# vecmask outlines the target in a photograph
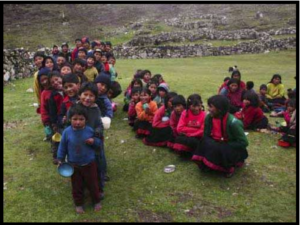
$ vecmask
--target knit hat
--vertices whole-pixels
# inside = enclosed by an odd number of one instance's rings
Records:
[[[169,91],[169,89],[167,85],[165,84],[167,83],[162,83],[158,86],[157,90],[160,91],[158,90],[163,90],[168,93]]]
[[[63,76],[63,84],[68,83],[73,83],[77,84],[79,83],[79,79],[77,75],[75,74],[69,73],[71,74],[65,74],[67,75]]]
[[[266,89],[267,91],[267,85],[263,84],[260,86],[260,91],[262,89]]]
[[[51,71],[49,68],[45,67],[44,67],[40,69],[38,73],[38,80],[40,83],[40,77],[43,75],[47,75],[48,76]]]
[[[99,46],[100,45],[100,41],[96,40],[95,40],[91,43],[91,47],[94,48],[95,46]]]
[[[84,51],[87,56],[87,51],[84,47],[80,47],[78,50],[78,53],[80,51]]]
[[[79,58],[76,58],[73,63],[73,65],[78,64],[79,64],[83,67],[86,66],[86,61]]]
[[[109,88],[110,90],[111,84],[111,80],[109,76],[105,74],[101,73],[95,78],[94,83],[98,84],[96,83],[101,83],[106,84],[108,90]]]

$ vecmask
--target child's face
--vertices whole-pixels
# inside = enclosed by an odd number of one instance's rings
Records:
[[[81,47],[82,45],[81,41],[76,41],[75,45],[76,45],[77,48]]]
[[[40,80],[41,85],[44,89],[48,89],[50,85],[49,84],[49,79],[47,75],[41,75]]]
[[[183,113],[184,107],[182,104],[179,104],[174,106],[174,110],[177,115],[181,115],[182,111]]]
[[[63,46],[62,51],[64,52],[68,52],[68,47],[67,46]]]
[[[249,106],[250,105],[250,101],[246,99],[245,100],[244,98],[243,103],[245,106]]]
[[[106,63],[107,61],[107,57],[105,56],[101,56],[101,59],[102,63]]]
[[[116,60],[114,58],[110,58],[109,60],[109,64],[112,64],[114,67]]]
[[[260,89],[260,94],[262,95],[266,95],[267,91],[267,89]]]
[[[83,105],[87,107],[91,107],[94,103],[96,99],[95,100],[96,96],[89,90],[85,90],[87,91],[82,92],[80,96],[79,97],[80,101]]]
[[[200,113],[201,109],[201,105],[191,105],[189,108],[194,115],[198,115]]]
[[[149,87],[149,91],[150,90],[152,94],[155,94],[157,90],[157,85],[153,84],[152,83]]]
[[[167,104],[167,107],[170,109],[172,109],[173,105],[172,107],[172,102],[173,98],[169,99],[169,100]]]
[[[80,84],[72,83],[66,83],[63,85],[64,91],[69,97],[73,97],[76,96],[80,87]]]
[[[236,92],[238,88],[238,84],[234,83],[233,83],[229,85],[229,88],[231,92]]]
[[[150,73],[146,73],[143,78],[144,81],[147,82],[151,79],[151,74]]]
[[[87,61],[87,66],[89,67],[93,67],[94,65],[94,59],[92,58],[88,58]]]
[[[51,77],[50,81],[51,87],[57,90],[62,90],[63,88],[62,82],[62,78],[60,77],[55,76]]]
[[[85,49],[89,49],[90,48],[90,44],[87,42],[86,41],[83,45]]]
[[[162,99],[163,98],[165,97],[167,93],[165,91],[161,90],[159,90],[159,95]]]
[[[80,115],[76,114],[72,116],[71,121],[71,126],[74,127],[72,128],[76,130],[83,129],[85,127],[86,121],[85,117],[82,115]]]
[[[50,69],[52,72],[54,65],[54,64],[52,60],[50,59],[46,59],[45,66],[46,67]]]
[[[65,66],[61,68],[60,72],[62,76],[63,76],[72,72],[71,68],[67,66]]]
[[[111,49],[111,46],[109,45],[105,45],[105,49],[108,53]]]
[[[86,55],[84,51],[79,51],[78,54],[78,58],[82,59],[86,59]]]
[[[83,72],[84,67],[80,64],[78,63],[75,64],[73,70],[74,68],[74,72],[79,73]]]
[[[143,92],[142,94],[141,92],[140,99],[143,104],[146,103],[148,103],[149,102],[151,97],[150,98],[150,94],[149,96],[148,94]]]
[[[58,48],[56,47],[52,49],[54,50],[52,52],[55,54],[59,53],[58,52]]]
[[[140,99],[140,93],[137,92],[135,93],[131,96],[131,98],[134,102],[138,102]]]
[[[44,58],[40,56],[36,56],[38,57],[35,57],[34,62],[35,66],[38,68],[42,67],[42,63]]]
[[[106,85],[103,83],[97,83],[98,90],[98,94],[101,95],[105,94],[108,90]]]
[[[231,77],[238,80],[240,80],[240,75],[236,74]]]
[[[279,79],[281,78],[274,78],[273,80],[273,84],[277,85],[278,84],[279,84],[281,80]]]
[[[219,110],[213,105],[208,105],[208,110],[211,116],[215,118],[217,118],[219,115]]]
[[[99,52],[95,52],[94,55],[94,56],[96,60],[97,61],[101,61],[101,54]]]
[[[59,66],[63,65],[66,61],[64,57],[60,56],[57,58],[57,65]]]

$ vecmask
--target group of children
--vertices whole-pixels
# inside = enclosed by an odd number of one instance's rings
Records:
[[[112,120],[114,111],[112,99],[116,97],[122,92],[120,84],[114,78],[118,75],[114,69],[115,59],[112,52],[110,43],[103,44],[103,42],[93,41],[90,48],[88,37],[80,39],[76,39],[76,47],[71,54],[68,50],[68,44],[65,43],[61,46],[62,50],[60,53],[55,45],[51,56],[47,56],[42,52],[37,52],[34,56],[34,62],[38,70],[34,75],[34,79],[35,91],[39,105],[37,112],[40,114],[46,137],[44,140],[51,142],[51,150],[53,154],[53,163],[59,165],[66,161],[74,167],[74,173],[71,178],[72,184],[72,193],[77,213],[84,213],[83,205],[84,201],[84,185],[89,189],[94,206],[94,211],[99,211],[101,208],[100,200],[104,198],[104,191],[105,181],[109,180],[107,173],[107,166],[104,148],[104,130],[103,121]],[[58,135],[62,133],[60,141],[52,138]]]
[[[175,92],[171,92],[169,86],[164,80],[161,74],[152,75],[149,70],[138,70],[125,92],[124,105],[123,110],[127,112],[129,124],[136,133],[136,137],[141,139],[145,145],[167,147],[180,154],[189,155],[199,166],[200,170],[216,170],[225,172],[226,177],[232,177],[235,167],[241,166],[248,155],[247,150],[248,142],[243,129],[259,131],[270,129],[274,131],[282,132],[283,136],[277,143],[281,146],[295,146],[296,111],[295,102],[295,95],[290,94],[287,100],[284,96],[284,87],[281,83],[281,76],[277,74],[273,76],[268,85],[261,85],[259,95],[253,90],[254,85],[252,81],[245,83],[241,80],[241,72],[236,67],[231,70],[231,77],[226,78],[219,89],[218,94],[208,99],[208,114],[204,108],[200,94],[192,94],[187,99]],[[283,115],[287,123],[285,127],[276,128],[272,127],[264,113],[263,109],[277,110],[276,116]]]

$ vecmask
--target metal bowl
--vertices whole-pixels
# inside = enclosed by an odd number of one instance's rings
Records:
[[[175,171],[175,165],[169,165],[165,167],[164,170],[165,173],[171,173]]]
[[[68,163],[64,162],[66,163],[62,163],[58,168],[58,172],[61,176],[66,177],[71,177],[73,175],[74,171],[74,169],[72,165]]]

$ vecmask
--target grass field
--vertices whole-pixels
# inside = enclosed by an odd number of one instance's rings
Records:
[[[171,221],[182,222],[239,222],[296,222],[296,148],[284,149],[275,145],[279,136],[252,132],[248,135],[249,145],[248,150],[249,156],[244,167],[238,170],[233,178],[227,179],[217,173],[202,174],[194,163],[187,159],[180,157],[168,149],[144,146],[135,136],[124,119],[126,115],[121,110],[124,96],[119,96],[116,100],[120,105],[110,128],[105,134],[105,148],[108,165],[108,171],[111,181],[107,182],[102,210],[97,213],[93,212],[89,199],[86,204],[86,214],[76,215],[72,201],[70,180],[59,176],[53,163],[49,143],[43,142],[43,128],[39,118],[31,104],[36,102],[33,93],[26,93],[27,88],[33,87],[33,78],[16,81],[4,88],[4,222],[119,222],[123,221],[134,222],[167,222]],[[242,74],[242,81],[254,81],[256,91],[262,83],[268,83],[274,73],[281,74],[286,89],[295,87],[296,63],[296,51],[272,52],[267,54],[177,59],[118,60],[116,65],[121,85],[125,89],[136,69],[150,69],[153,74],[161,73],[172,89],[187,97],[191,93],[199,93],[205,101],[216,93],[225,76],[229,75],[227,71],[229,66],[238,65]],[[176,164],[176,172],[166,175],[162,169],[169,164]],[[284,120],[272,118],[271,123]]]

